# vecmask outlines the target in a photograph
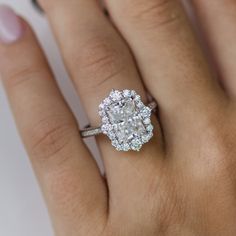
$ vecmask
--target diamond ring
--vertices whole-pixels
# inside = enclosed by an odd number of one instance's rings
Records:
[[[101,126],[97,127],[88,127],[80,131],[83,138],[94,136],[99,134],[103,134],[107,135],[111,142],[114,147],[119,151],[127,151],[131,150],[135,151],[139,151],[143,145],[151,139],[153,135],[153,126],[151,123],[151,113],[156,110],[157,106],[156,102],[152,102],[146,105],[141,101],[141,97],[133,90],[112,90],[108,97],[103,100],[103,102],[99,106],[99,114],[101,118],[102,122]]]

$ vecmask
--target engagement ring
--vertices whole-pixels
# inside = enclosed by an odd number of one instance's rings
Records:
[[[141,97],[133,90],[112,90],[108,97],[104,99],[102,103],[99,106],[99,114],[101,118],[101,126],[97,127],[87,127],[81,131],[81,136],[84,138],[94,136],[99,134],[103,134],[107,135],[111,142],[114,147],[119,151],[127,151],[131,150],[135,151],[139,151],[143,145],[149,141],[153,136],[153,126],[151,122],[151,113],[156,110],[157,106],[156,102],[152,102],[146,105],[141,101]]]

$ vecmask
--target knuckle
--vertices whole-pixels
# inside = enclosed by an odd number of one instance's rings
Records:
[[[236,150],[234,146],[234,140],[236,139],[235,135],[236,129],[230,122],[225,122],[225,110],[221,109],[214,113],[207,116],[206,120],[204,123],[203,127],[199,130],[200,134],[199,133],[200,141],[200,149],[199,156],[200,160],[205,160],[204,162],[205,166],[215,168],[211,173],[222,173],[227,170],[229,165],[234,158]]]
[[[158,218],[159,226],[157,230],[159,234],[166,234],[171,231],[171,227],[176,224],[180,225],[184,225],[186,218],[185,220],[186,210],[185,205],[186,199],[184,199],[183,194],[179,193],[177,192],[180,192],[176,189],[178,184],[174,185],[171,183],[172,187],[170,185],[164,194],[162,194],[162,200],[161,205],[159,208],[159,213]]]
[[[75,133],[75,123],[69,120],[64,117],[50,117],[41,120],[30,130],[30,150],[31,156],[35,158],[35,159],[43,161],[47,161],[53,157],[60,153],[62,154],[66,147],[70,142],[72,138]],[[65,152],[63,156],[67,156]],[[63,161],[56,158],[59,161]]]
[[[214,152],[220,156],[224,153],[227,146],[228,139],[226,135],[227,131],[227,127],[223,126],[221,121],[217,120],[214,120],[216,121],[210,119],[209,122],[206,127],[204,134],[202,134],[204,138],[203,139],[206,145],[207,146],[214,147],[215,151]]]
[[[87,235],[104,235],[102,233],[98,234],[98,232],[102,232],[105,224],[106,224],[106,213],[103,208],[104,204],[98,205],[98,202],[101,202],[101,197],[99,193],[87,194],[84,192],[84,188],[78,188],[78,181],[83,183],[83,179],[78,179],[77,175],[78,171],[77,169],[72,170],[71,168],[61,168],[53,172],[48,173],[48,183],[52,199],[56,200],[58,209],[60,209],[61,215],[68,215],[68,212],[73,217],[72,221],[76,224],[80,221],[86,236]],[[90,221],[87,220],[89,216]],[[90,228],[92,223],[92,229]]]
[[[57,205],[61,210],[61,212],[68,211],[70,210],[71,212],[75,211],[75,209],[77,206],[78,201],[75,200],[77,199],[78,200],[78,196],[80,195],[79,189],[75,187],[77,183],[78,182],[75,182],[74,172],[71,172],[71,169],[69,169],[63,168],[58,171],[49,173],[49,175],[50,183],[48,183],[50,187],[50,192],[53,199],[56,199],[57,203]],[[85,204],[80,198],[80,208],[84,208]],[[76,204],[71,204],[74,203]]]
[[[162,180],[154,180],[151,184],[149,190],[149,198],[148,202],[153,202],[152,207],[150,211],[154,221],[153,223],[159,222],[157,226],[157,230],[159,234],[164,234],[169,230],[169,226],[174,222],[181,221],[184,219],[184,209],[181,204],[183,196],[177,195],[178,191],[176,191],[177,187],[177,181],[172,178],[167,178],[166,174],[164,174]],[[171,176],[169,172],[168,176]]]
[[[78,179],[75,176],[75,172],[70,169],[65,168],[61,168],[55,172],[55,171],[48,174],[48,183],[50,190],[51,197],[57,202],[57,207],[61,215],[65,216],[69,214],[73,217],[72,221],[78,222],[82,222],[86,229],[86,221],[88,209],[89,202],[87,202],[88,196],[84,197],[81,193],[81,189],[76,187],[78,183]]]
[[[4,81],[5,84],[8,89],[11,90],[19,87],[20,86],[25,86],[25,84],[33,79],[41,77],[46,76],[46,69],[41,68],[37,68],[34,66],[22,66],[20,69],[9,72]]]
[[[179,9],[177,1],[173,0],[167,0],[147,1],[140,0],[136,2],[131,1],[129,1],[133,3],[129,7],[130,11],[123,11],[125,15],[125,17],[129,18],[130,22],[134,25],[138,27],[149,29],[158,28],[156,27],[171,25],[178,20],[180,16]]]
[[[79,66],[79,71],[80,75],[87,78],[85,86],[92,88],[103,85],[105,83],[111,83],[115,78],[124,68],[124,64],[122,58],[124,58],[124,54],[123,56],[121,50],[123,49],[119,50],[120,46],[111,43],[111,39],[103,38],[92,38],[85,43],[81,48],[79,55],[75,56]]]

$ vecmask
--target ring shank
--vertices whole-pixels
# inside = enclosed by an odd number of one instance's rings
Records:
[[[97,127],[93,127],[87,126],[87,127],[81,130],[80,133],[82,138],[86,138],[98,135],[102,133],[101,126]],[[150,102],[147,106],[148,107],[152,110],[150,111],[155,111],[157,107],[157,103],[154,101]]]

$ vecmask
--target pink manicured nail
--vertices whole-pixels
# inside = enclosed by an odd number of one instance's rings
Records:
[[[13,43],[18,40],[22,36],[23,32],[23,27],[20,19],[10,7],[3,5],[1,5],[0,8],[0,40],[2,43],[9,44]]]

